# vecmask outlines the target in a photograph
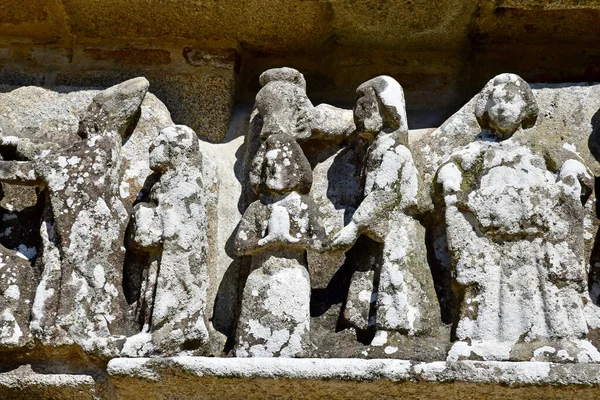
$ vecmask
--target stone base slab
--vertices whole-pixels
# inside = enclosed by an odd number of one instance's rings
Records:
[[[101,374],[56,372],[51,374],[49,368],[38,368],[25,365],[13,370],[0,373],[0,399],[99,399],[104,400],[127,399],[384,399],[392,398],[415,399],[596,399],[600,391],[600,364],[561,364],[542,362],[512,362],[468,361],[424,363],[404,360],[362,359],[309,359],[255,358],[251,359],[188,357],[158,359],[113,359],[107,366],[108,378]]]
[[[56,371],[56,373],[49,373],[43,368],[44,372],[40,372],[37,368],[30,365],[23,365],[15,369],[0,373],[0,399],[61,399],[77,400],[92,399],[114,399],[118,398],[105,375],[85,373],[67,373]]]
[[[379,399],[383,398],[442,399],[519,398],[528,399],[557,398],[575,398],[580,399],[596,397],[600,391],[600,364],[558,364],[542,362],[500,362],[468,361],[421,363],[402,360],[322,359],[246,359],[179,357],[166,359],[115,359],[108,363],[108,373],[120,399],[166,399],[177,398],[194,399],[217,398],[292,398],[297,399],[344,398]]]

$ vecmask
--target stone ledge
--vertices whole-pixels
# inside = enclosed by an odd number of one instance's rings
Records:
[[[5,399],[102,399],[116,398],[114,394],[111,390],[106,378],[83,373],[79,374],[65,373],[41,373],[32,368],[30,365],[23,365],[15,369],[7,372],[0,373],[0,398]]]
[[[489,398],[511,396],[518,398],[592,398],[600,386],[600,364],[561,364],[542,362],[514,362],[468,361],[424,363],[404,360],[362,359],[304,359],[260,358],[248,359],[185,357],[161,359],[114,359],[108,363],[108,375],[120,398],[171,398],[177,392],[177,398],[210,398],[229,395],[237,399],[242,392],[245,398],[280,398],[384,398],[400,396],[407,398]]]
[[[162,359],[142,358],[135,359],[125,358],[112,359],[107,366],[110,378],[128,377],[157,382],[166,375],[177,371],[191,376],[225,378],[267,378],[271,379],[286,378],[290,379],[367,381],[383,379],[395,382],[406,381],[449,382],[461,381],[475,383],[486,383],[512,385],[587,385],[600,386],[600,364],[563,364],[544,362],[511,362],[477,361],[433,362],[427,363],[404,360],[382,359],[296,359],[274,358],[222,358],[200,357],[175,357]]]

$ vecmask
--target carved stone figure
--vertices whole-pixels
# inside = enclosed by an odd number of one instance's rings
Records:
[[[256,97],[256,109],[262,117],[262,124],[260,136],[263,141],[271,134],[282,133],[290,135],[298,141],[304,141],[317,138],[326,139],[343,139],[355,130],[352,118],[352,114],[349,110],[345,110],[325,104],[313,106],[306,93],[306,81],[300,72],[291,68],[284,67],[271,69],[262,73],[259,80],[262,87]]]
[[[196,132],[185,126],[172,126],[162,130],[150,148],[150,167],[161,176],[150,191],[150,203],[138,203],[133,210],[133,245],[153,255],[144,275],[144,280],[141,285],[138,306],[140,321],[143,325],[141,333],[128,339],[123,351],[127,355],[152,355],[205,354],[208,337],[206,312],[207,290],[210,281],[208,239],[210,214],[215,211],[216,182],[206,180],[205,168],[215,168],[205,163],[199,150]]]
[[[128,308],[122,288],[122,274],[124,255],[123,241],[128,215],[119,195],[122,141],[137,114],[148,88],[148,81],[143,78],[136,78],[112,87],[96,94],[80,122],[79,133],[82,140],[58,153],[42,153],[32,161],[0,161],[0,181],[21,185],[40,185],[45,187],[47,206],[40,232],[42,240],[44,266],[31,312],[30,330],[44,343],[55,345],[76,343],[86,351],[106,356],[116,354],[133,327],[128,315]]]
[[[319,142],[324,141],[335,146],[352,134],[355,130],[352,111],[339,108],[324,104],[313,106],[306,93],[306,81],[300,72],[291,68],[284,67],[270,69],[262,73],[259,78],[261,88],[256,97],[254,109],[250,118],[249,128],[245,138],[247,159],[245,161],[248,168],[262,142],[273,134],[286,134],[292,137],[300,144],[315,139]],[[247,204],[256,198],[250,187],[246,187],[245,199]]]
[[[242,298],[242,307],[237,328],[235,354],[240,357],[278,356],[291,357],[304,355],[309,342],[310,322],[310,304],[311,288],[306,258],[306,248],[321,248],[320,240],[324,235],[317,219],[312,201],[307,195],[312,183],[312,174],[309,163],[300,147],[293,138],[285,134],[273,134],[262,144],[254,160],[250,175],[254,190],[260,195],[260,199],[252,203],[245,212],[239,225],[235,241],[236,250],[239,254],[252,256],[251,271],[246,282]]]
[[[515,74],[502,74],[491,80],[480,94],[475,113],[484,131],[479,139],[454,154],[438,171],[436,178],[442,192],[448,244],[459,311],[455,329],[455,342],[449,354],[449,360],[472,357],[498,360],[549,357],[557,361],[572,359],[597,359],[600,354],[587,342],[581,340],[587,332],[584,305],[587,288],[584,254],[583,224],[584,210],[582,203],[590,193],[591,175],[578,158],[566,161],[558,171],[551,171],[543,158],[533,153],[511,136],[519,129],[533,126],[537,117],[537,106],[529,85]],[[532,129],[522,134],[534,134]]]
[[[354,113],[358,133],[371,143],[365,158],[363,199],[349,223],[334,237],[333,247],[344,249],[351,247],[360,235],[366,235],[375,241],[383,244],[383,253],[373,256],[381,259],[381,264],[362,270],[355,271],[352,279],[345,312],[347,320],[357,329],[365,330],[374,328],[379,331],[394,331],[409,335],[421,335],[430,331],[433,326],[440,323],[439,308],[427,259],[425,244],[425,230],[414,217],[418,207],[419,176],[410,151],[407,147],[408,131],[403,91],[398,82],[387,76],[380,76],[364,83],[357,90],[357,97]]]

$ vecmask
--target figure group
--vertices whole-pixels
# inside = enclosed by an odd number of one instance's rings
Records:
[[[524,360],[537,357],[543,347],[557,360],[588,359],[600,361],[600,353],[585,339],[588,332],[585,311],[588,300],[583,223],[586,203],[593,188],[591,174],[577,154],[555,166],[522,142],[535,126],[539,111],[531,87],[517,75],[503,74],[492,79],[479,94],[472,110],[480,129],[469,144],[457,149],[439,165],[431,183],[423,180],[411,149],[404,93],[399,83],[389,76],[378,76],[358,86],[353,111],[325,105],[314,106],[307,97],[305,79],[296,69],[278,68],[262,73],[254,116],[259,116],[247,135],[249,203],[234,234],[235,254],[251,259],[243,287],[232,350],[237,357],[299,357],[316,355],[311,334],[313,284],[308,253],[328,255],[350,254],[364,237],[375,243],[365,265],[355,265],[349,273],[347,295],[340,311],[344,329],[355,330],[371,347],[388,343],[384,354],[395,354],[398,343],[420,346],[419,340],[447,331],[447,359]],[[15,311],[0,318],[0,342],[20,344],[23,324],[44,345],[75,345],[104,357],[134,356],[209,355],[210,349],[209,287],[216,286],[210,237],[216,217],[218,183],[192,129],[176,125],[163,127],[148,150],[148,162],[154,181],[134,204],[125,204],[119,192],[122,146],[139,113],[148,88],[146,79],[137,78],[97,93],[81,119],[78,142],[65,149],[43,148],[25,140],[2,138],[0,147],[27,154],[26,161],[0,160],[0,183],[38,186],[47,197],[40,231],[43,265],[36,290],[23,290],[33,296],[30,308],[24,307],[17,286],[0,282],[4,304]],[[361,183],[356,204],[323,206],[315,201],[317,175],[313,172],[328,147],[338,149],[355,146]],[[447,248],[455,313],[451,328],[444,330],[426,237],[427,212],[444,221],[443,237]],[[22,261],[10,261],[9,268],[31,278]],[[411,342],[393,342],[397,337],[410,338]]]
[[[16,306],[12,306],[23,317],[18,326],[13,315],[0,318],[0,325],[11,322],[10,341],[17,343],[27,332],[44,346],[77,346],[88,354],[100,357],[194,354],[207,354],[208,334],[205,309],[209,282],[208,261],[208,225],[215,207],[216,183],[207,178],[209,163],[203,162],[196,133],[186,126],[167,126],[155,137],[147,155],[149,167],[159,179],[150,187],[148,202],[138,202],[129,213],[120,190],[123,174],[121,149],[138,118],[149,84],[145,78],[135,78],[97,93],[81,117],[78,132],[81,139],[63,150],[19,138],[2,138],[1,146],[26,155],[29,160],[0,161],[0,183],[38,186],[46,198],[40,232],[42,269],[32,298],[19,297],[19,304],[30,304],[26,313]],[[133,254],[139,257],[141,265],[136,288],[127,296],[124,290],[126,259]],[[31,276],[30,266],[18,269],[23,276]]]
[[[353,132],[343,126],[344,118],[331,117],[326,127],[320,124],[322,111],[312,105],[305,96],[305,83],[299,71],[285,68],[266,71],[261,77],[263,87],[257,96],[257,107],[264,121],[260,134],[262,144],[253,159],[250,180],[260,198],[250,205],[244,214],[236,236],[236,249],[241,254],[252,256],[252,268],[244,289],[241,312],[236,335],[236,356],[302,356],[310,344],[310,315],[309,311],[311,288],[306,259],[306,249],[323,252],[348,250],[361,234],[383,244],[382,264],[377,287],[371,282],[370,292],[362,305],[357,302],[352,310],[350,319],[355,328],[366,330],[375,325],[380,330],[415,335],[423,334],[440,319],[432,278],[426,259],[425,230],[413,216],[418,209],[419,176],[408,147],[408,128],[402,87],[394,80],[386,76],[375,78],[358,87],[356,104],[353,114],[356,127]],[[315,138],[336,140],[340,131],[359,136],[369,145],[365,158],[363,199],[348,225],[330,239],[320,224],[319,212],[308,195],[313,178],[309,162],[298,143]],[[272,93],[285,97],[286,90],[292,100],[274,105]],[[376,296],[376,315],[370,315],[372,293]],[[316,126],[305,121],[318,121]],[[328,105],[331,115],[336,111]]]
[[[481,130],[470,144],[451,155],[439,168],[433,182],[422,182],[410,150],[404,96],[401,86],[389,76],[379,76],[357,87],[353,129],[349,129],[329,105],[330,117],[324,124],[321,110],[306,99],[304,78],[298,71],[285,68],[266,71],[261,77],[263,87],[257,96],[256,107],[261,116],[260,146],[253,159],[250,181],[259,198],[247,208],[236,236],[237,252],[253,257],[251,271],[243,293],[242,309],[236,336],[236,356],[303,356],[310,345],[310,281],[305,250],[332,252],[349,250],[362,234],[380,244],[379,263],[354,270],[343,312],[348,324],[357,331],[396,334],[416,337],[429,335],[440,322],[440,309],[428,260],[424,227],[420,219],[421,185],[432,185],[436,213],[442,214],[451,266],[452,290],[456,307],[448,359],[475,358],[502,360],[532,358],[536,348],[552,346],[559,361],[583,352],[592,359],[599,354],[583,340],[588,331],[584,309],[587,299],[587,279],[583,235],[584,201],[592,190],[590,173],[580,159],[574,157],[551,171],[544,159],[511,137],[518,131],[523,135],[536,124],[538,109],[532,90],[524,80],[514,74],[502,74],[491,80],[478,96],[474,113]],[[366,147],[362,170],[362,199],[344,227],[329,237],[319,223],[322,219],[308,195],[313,173],[300,145],[312,139],[339,140],[342,131],[345,138],[360,137]]]

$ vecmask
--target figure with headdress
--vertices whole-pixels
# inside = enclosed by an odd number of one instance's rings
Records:
[[[237,328],[235,354],[239,357],[295,357],[304,355],[309,342],[311,285],[307,267],[306,252],[307,248],[320,249],[323,233],[316,216],[311,198],[307,196],[312,184],[312,172],[309,163],[300,147],[290,135],[276,133],[269,136],[260,147],[254,159],[250,177],[253,188],[260,198],[251,204],[244,213],[236,234],[235,247],[238,254],[252,257],[251,270],[243,290],[242,305]]]

